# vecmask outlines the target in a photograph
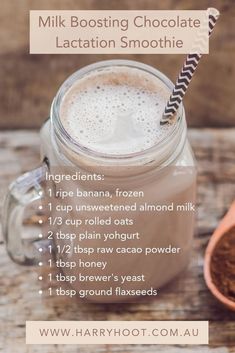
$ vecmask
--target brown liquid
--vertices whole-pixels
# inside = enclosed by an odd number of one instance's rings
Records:
[[[101,275],[112,276],[112,274],[121,275],[145,275],[145,282],[127,282],[122,285],[122,289],[138,289],[143,290],[151,288],[160,288],[172,279],[184,269],[190,259],[193,233],[194,215],[189,212],[178,212],[174,210],[170,212],[161,212],[157,214],[150,212],[135,212],[129,215],[125,212],[105,212],[93,214],[70,212],[69,217],[73,219],[78,217],[84,220],[89,216],[105,218],[120,219],[132,218],[135,225],[109,225],[104,228],[100,225],[81,227],[76,231],[82,232],[95,230],[96,233],[111,233],[115,231],[119,233],[132,233],[139,232],[140,240],[128,240],[122,243],[117,240],[104,243],[101,239],[87,240],[80,243],[77,239],[73,241],[73,246],[92,247],[96,249],[102,247],[112,247],[115,251],[111,254],[93,254],[89,256],[82,254],[73,253],[69,255],[64,254],[59,256],[65,261],[75,261],[78,265],[79,261],[107,261],[108,265],[104,271],[99,268],[91,269],[62,269],[66,275],[78,275],[79,271],[84,275]],[[114,192],[117,187],[123,190],[135,190],[144,192],[144,200],[134,200],[139,204],[145,202],[152,204],[169,204],[173,202],[176,205],[195,201],[195,192],[196,176],[192,154],[188,142],[182,147],[177,160],[160,172],[152,166],[157,165],[165,158],[167,152],[175,152],[174,139],[160,150],[156,149],[155,154],[138,160],[128,166],[125,170],[125,178],[121,177],[122,168],[118,159],[107,165],[101,163],[98,157],[92,157],[92,163],[89,154],[71,151],[68,146],[59,146],[61,153],[57,153],[50,139],[50,124],[46,123],[41,132],[42,144],[42,155],[48,157],[51,167],[61,173],[65,171],[66,160],[64,156],[72,162],[76,170],[87,169],[92,169],[92,172],[105,173],[110,176],[102,183],[97,184],[93,182],[86,184],[86,189],[101,189]],[[142,254],[115,254],[116,249],[120,247],[129,248],[137,247],[142,248],[153,248],[160,247],[165,248],[170,246],[180,248],[180,252],[173,254],[153,254],[149,256]],[[77,290],[107,289],[111,286],[115,286],[115,282],[90,282],[81,282],[77,281],[71,285]],[[134,298],[126,296],[118,297],[114,295],[108,296],[103,295],[95,297],[87,293],[86,298],[93,301],[102,302],[128,301]],[[113,197],[112,199],[95,198],[83,200],[83,202],[103,205],[111,203],[125,204],[126,199]],[[69,96],[68,95],[61,110],[61,119],[65,122],[68,117]],[[62,183],[61,188],[83,189],[84,185],[80,182],[75,182],[70,185]],[[101,76],[96,76],[95,84],[100,86],[105,78]],[[139,173],[144,165],[149,166],[148,173]],[[61,245],[72,243],[55,239],[56,244]],[[75,198],[69,201],[75,208],[79,200]],[[121,76],[117,76],[111,84],[118,84]],[[61,226],[61,231],[68,232],[68,227]],[[75,86],[77,91],[81,82],[77,82]],[[74,229],[71,225],[70,233],[74,233]],[[121,146],[120,141],[117,138],[116,143]],[[97,143],[93,142],[93,151]],[[129,144],[124,139],[124,146]],[[160,91],[163,84],[160,82]],[[127,130],[123,128],[123,134]]]
[[[172,126],[167,125],[160,128],[159,121],[162,115],[168,97],[170,93],[168,89],[158,78],[143,71],[131,68],[118,67],[93,72],[82,78],[72,85],[65,95],[62,101],[60,111],[60,116],[61,122],[68,134],[78,143],[96,152],[104,153],[108,155],[114,154],[119,155],[124,155],[139,152],[148,149],[167,137],[172,130]]]

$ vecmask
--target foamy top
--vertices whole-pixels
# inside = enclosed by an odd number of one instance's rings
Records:
[[[142,70],[128,67],[113,66],[105,69],[94,71],[75,82],[65,95],[62,101],[60,111],[60,117],[62,125],[69,135],[78,143],[85,147],[97,152],[112,155],[124,155],[139,152],[150,148],[168,135],[171,126],[160,126],[160,119],[164,110],[169,95],[169,91],[165,85],[156,77]]]

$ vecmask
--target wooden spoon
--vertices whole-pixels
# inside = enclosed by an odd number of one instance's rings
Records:
[[[204,268],[204,277],[207,285],[209,289],[214,296],[216,298],[223,304],[230,309],[235,311],[235,302],[231,300],[222,294],[212,281],[211,270],[211,260],[213,252],[218,242],[224,234],[228,232],[231,228],[235,226],[235,201],[234,201],[226,215],[225,215],[212,235],[208,244],[205,255]]]

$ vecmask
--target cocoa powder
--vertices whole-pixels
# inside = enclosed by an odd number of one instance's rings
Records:
[[[223,235],[217,244],[212,255],[211,264],[211,270],[212,280],[221,293],[231,300],[235,302],[235,226],[228,231]]]

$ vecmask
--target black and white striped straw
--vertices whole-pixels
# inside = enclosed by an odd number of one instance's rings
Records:
[[[193,75],[202,56],[199,49],[197,49],[190,54],[189,53],[186,59],[178,77],[174,88],[168,101],[166,106],[162,117],[160,121],[160,125],[171,124],[177,120],[175,114],[179,107],[186,92]],[[219,17],[219,11],[214,8],[208,8],[209,20],[209,37],[212,32],[217,20]],[[200,47],[200,37],[199,39],[199,43],[198,47]],[[208,21],[207,24],[208,27]]]

